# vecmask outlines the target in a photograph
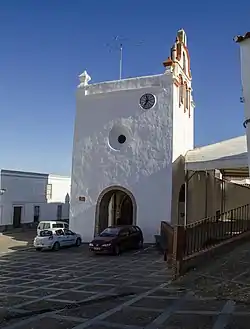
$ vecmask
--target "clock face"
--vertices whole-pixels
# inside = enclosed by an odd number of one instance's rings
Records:
[[[156,103],[156,99],[154,95],[150,93],[145,93],[147,94],[142,95],[140,99],[140,105],[144,110],[152,108],[155,104]]]

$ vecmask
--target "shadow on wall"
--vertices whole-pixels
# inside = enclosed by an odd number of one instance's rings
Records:
[[[140,175],[138,180],[136,180],[134,175],[127,180],[125,187],[130,186],[129,191],[132,193],[136,200],[137,210],[140,209],[137,213],[136,219],[136,224],[142,229],[145,243],[154,243],[155,241],[154,235],[160,233],[160,224],[163,219],[170,223],[171,211],[171,173],[172,169],[170,165],[168,165],[153,173],[148,173]],[[95,225],[93,218],[95,218],[96,206],[95,195],[90,202],[87,201],[84,208],[76,202],[71,209],[71,218],[75,218],[72,222],[72,230],[73,230],[82,234],[83,240],[87,242],[93,240]],[[166,176],[166,180],[162,178]],[[83,224],[83,217],[84,219],[84,227]]]
[[[215,176],[215,172],[212,170],[207,172],[201,171],[193,172],[189,171],[190,178],[188,186],[189,186],[188,193],[188,223],[195,222],[202,219],[214,216],[219,213],[223,213],[227,211],[250,203],[250,188],[224,180],[221,180]]]
[[[45,174],[5,170],[1,170],[0,185],[1,190],[0,199],[0,232],[13,230],[30,229],[37,226],[38,222],[42,220],[69,220],[69,208],[70,198],[67,192],[63,190],[59,190],[60,186],[57,189],[55,196],[57,196],[57,202],[53,202],[52,193],[52,183],[49,183],[49,175]],[[58,196],[56,195],[60,192]]]
[[[65,202],[48,202],[48,199],[45,197],[43,201],[37,202],[21,202],[20,205],[13,205],[11,201],[11,203],[2,203],[0,210],[2,210],[0,214],[0,232],[19,232],[25,230],[32,230],[36,228],[40,221],[51,220],[58,220],[65,221],[69,222],[70,202],[70,198],[68,192],[65,196]],[[5,217],[7,220],[3,221]]]

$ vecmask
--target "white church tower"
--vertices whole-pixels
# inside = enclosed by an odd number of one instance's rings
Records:
[[[243,93],[243,98],[245,115],[245,119],[244,126],[246,129],[247,142],[248,154],[248,161],[249,173],[250,171],[250,32],[248,32],[243,36],[237,36],[233,39],[240,45],[240,50],[241,72],[241,77]]]
[[[171,50],[171,56],[163,63],[166,69],[163,74],[93,84],[89,84],[90,78],[86,71],[80,76],[80,84],[77,91],[77,104],[74,135],[72,167],[71,198],[71,207],[70,224],[72,229],[82,234],[83,239],[86,243],[109,225],[118,225],[133,224],[137,225],[142,229],[144,236],[144,242],[154,242],[154,235],[159,233],[160,221],[171,221],[172,175],[172,163],[177,157],[193,147],[193,113],[194,107],[192,99],[190,60],[187,45],[187,38],[184,30],[179,30],[175,43]]]
[[[187,37],[185,31],[182,29],[178,31],[176,41],[171,50],[171,55],[163,64],[167,69],[171,68],[173,83],[173,162],[180,154],[184,155],[189,150],[194,149],[194,104],[192,96],[192,88],[191,83],[192,79],[190,67],[190,57],[187,45]]]

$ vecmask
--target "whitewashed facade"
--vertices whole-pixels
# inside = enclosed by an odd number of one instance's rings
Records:
[[[244,108],[245,116],[245,120],[244,125],[246,129],[247,142],[248,154],[248,166],[250,171],[250,31],[243,36],[239,36],[235,37],[235,41],[239,43],[240,47],[240,51],[241,71],[241,76],[243,95]]]
[[[164,63],[166,70],[163,74],[121,80],[88,85],[90,78],[86,71],[79,77],[81,82],[78,87],[73,149],[71,194],[70,227],[82,235],[84,241],[90,241],[100,228],[100,222],[108,211],[108,218],[105,222],[110,224],[110,215],[113,210],[112,205],[101,203],[107,194],[117,191],[127,195],[132,202],[131,223],[138,225],[143,231],[145,242],[154,242],[154,235],[159,232],[161,220],[171,221],[172,177],[172,163],[180,154],[184,155],[188,149],[192,149],[194,144],[193,121],[194,106],[192,98],[190,62],[185,31],[179,30],[177,36],[177,40],[171,50],[171,55]],[[121,214],[123,205],[119,204],[118,219]]]
[[[70,183],[70,177],[64,177],[53,175],[37,173],[17,171],[7,170],[1,170],[0,183],[0,230],[10,229],[17,227],[29,226],[33,223],[43,220],[69,219],[69,205]]]

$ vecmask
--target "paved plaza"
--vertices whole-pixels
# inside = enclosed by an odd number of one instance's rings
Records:
[[[20,231],[16,230],[17,231],[9,232],[0,232],[0,256],[8,252],[13,252],[33,246],[33,240],[36,233],[36,231],[34,230],[29,230],[25,232]]]
[[[61,250],[57,252],[36,252],[32,249],[13,252],[0,256],[0,328],[39,329],[47,328],[60,329],[82,328],[95,329],[142,329],[164,328],[173,329],[239,329],[249,328],[250,318],[250,274],[249,270],[250,244],[245,244],[222,258],[214,259],[212,265],[202,267],[189,273],[174,283],[171,282],[171,274],[162,257],[154,247],[149,247],[144,250],[125,253],[118,257],[112,256],[90,256],[86,246]]]

